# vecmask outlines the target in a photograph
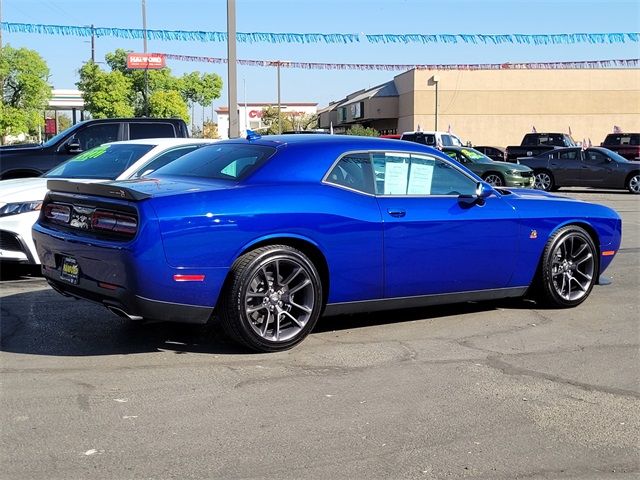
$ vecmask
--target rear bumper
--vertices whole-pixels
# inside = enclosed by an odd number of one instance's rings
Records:
[[[133,320],[145,318],[184,323],[205,324],[212,315],[212,308],[194,305],[172,303],[149,299],[136,295],[121,287],[114,287],[105,288],[97,282],[81,278],[76,286],[65,282],[59,278],[59,270],[43,266],[43,274],[52,288],[63,295],[86,300],[103,305],[114,313]]]
[[[158,320],[191,323],[206,323],[212,314],[229,268],[184,268],[167,264],[156,223],[151,222],[146,225],[132,242],[113,242],[84,237],[48,228],[37,223],[33,229],[33,236],[42,265],[42,273],[53,288],[62,294],[98,303],[123,316],[152,318]],[[60,277],[65,257],[73,259],[77,265],[76,283],[72,283]],[[176,275],[196,275],[199,281],[177,280]]]

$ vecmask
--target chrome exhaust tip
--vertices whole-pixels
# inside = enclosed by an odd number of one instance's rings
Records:
[[[110,305],[105,305],[107,309],[119,317],[127,319],[131,321],[139,321],[143,320],[143,317],[134,315],[130,315],[120,308]]]

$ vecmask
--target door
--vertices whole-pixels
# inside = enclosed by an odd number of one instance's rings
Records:
[[[552,156],[549,161],[549,165],[555,181],[556,186],[582,186],[584,181],[583,178],[584,174],[580,148],[574,148],[576,149],[562,150],[558,152],[553,152]]]
[[[603,153],[594,149],[587,149],[583,154],[583,177],[585,186],[599,187],[620,186],[615,184],[614,180],[614,173],[617,163],[613,161]]]
[[[444,160],[422,154],[372,153],[372,157],[376,179],[376,193],[383,220],[385,298],[391,298],[503,288],[509,286],[518,249],[518,221],[512,207],[499,196],[490,196],[484,205],[464,206],[458,195],[472,195],[476,188],[476,181]]]

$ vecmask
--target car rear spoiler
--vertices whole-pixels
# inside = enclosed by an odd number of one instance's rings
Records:
[[[103,183],[89,183],[75,182],[64,180],[47,180],[47,188],[52,191],[58,192],[82,194],[121,199],[133,201],[141,201],[151,197],[152,195],[128,188],[113,184]]]

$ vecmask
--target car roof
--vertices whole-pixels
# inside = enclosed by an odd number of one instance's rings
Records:
[[[188,138],[181,138],[166,137],[162,138],[149,138],[130,140],[111,142],[107,143],[110,145],[133,145],[137,144],[148,145],[163,146],[201,144],[213,143],[220,140],[212,139]]]
[[[450,132],[442,131],[425,131],[422,130],[418,131],[407,131],[402,133],[402,135],[407,134],[432,134],[451,135],[458,136],[455,134]]]

